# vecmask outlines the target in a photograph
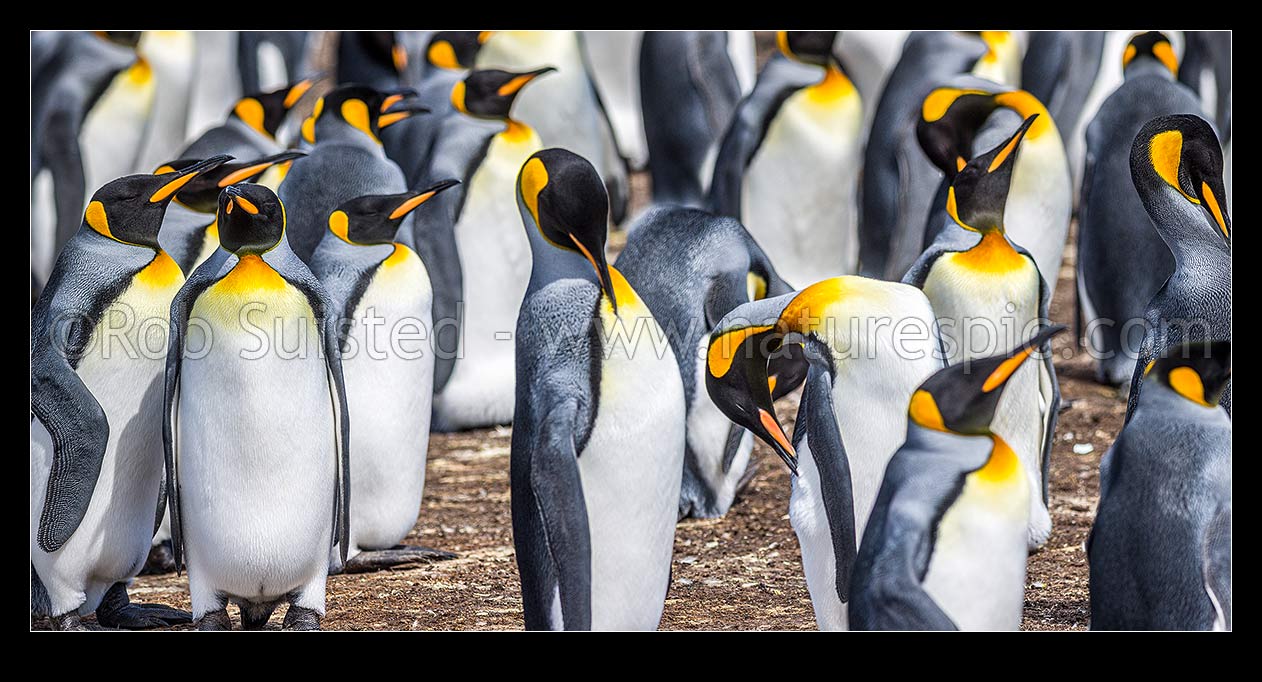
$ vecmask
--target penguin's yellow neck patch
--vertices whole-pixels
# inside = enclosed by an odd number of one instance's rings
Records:
[[[620,311],[633,309],[640,306],[640,302],[637,294],[626,279],[614,266],[610,265],[608,268],[614,296]],[[612,305],[606,297],[605,302],[607,309],[612,313]]]
[[[707,354],[707,367],[712,377],[721,378],[728,373],[741,347],[749,336],[765,332],[773,329],[771,325],[738,328],[727,332],[711,342]]]
[[[152,81],[153,77],[152,68],[146,59],[142,57],[138,57],[136,62],[126,71],[125,75],[127,84],[133,86],[141,86],[146,85]]]
[[[1000,230],[989,230],[982,233],[982,239],[977,245],[967,251],[955,253],[949,255],[953,263],[977,271],[993,274],[1007,273],[1022,269],[1027,266],[1027,259],[1013,248]]]
[[[1020,473],[1020,465],[1017,455],[1005,441],[997,435],[991,434],[991,438],[994,444],[989,458],[986,464],[972,474],[975,479],[987,483],[1004,483],[1010,481]]]
[[[909,404],[909,418],[916,424],[922,427],[943,432],[951,432],[945,425],[944,420],[932,394],[925,390],[919,388],[913,395]]]
[[[410,248],[401,243],[394,242],[394,250],[389,257],[382,262],[382,267],[391,268],[401,265],[409,261],[415,254]]]
[[[1177,130],[1170,130],[1155,134],[1149,143],[1150,158],[1155,172],[1169,185],[1174,188],[1183,196],[1194,204],[1200,205],[1199,199],[1186,193],[1180,184],[1178,176],[1178,172],[1181,161],[1181,152],[1183,141],[1182,133]]]
[[[1023,90],[1017,90],[1009,92],[1001,93],[994,96],[994,100],[997,104],[1011,109],[1024,119],[1038,113],[1038,118],[1032,123],[1025,136],[1026,140],[1035,140],[1054,129],[1054,123],[1045,106],[1033,95]]]
[[[528,142],[534,135],[533,130],[526,124],[511,118],[507,120],[507,127],[500,135],[501,138],[512,144],[522,144]]]
[[[282,290],[288,287],[287,281],[258,255],[250,254],[241,258],[231,271],[215,285],[215,289],[228,293],[244,293],[265,290]]]
[[[819,83],[808,88],[808,96],[811,102],[822,105],[832,104],[853,95],[857,92],[849,78],[835,65],[831,63],[826,67],[824,79]]]
[[[1181,396],[1199,405],[1206,407],[1216,407],[1206,400],[1203,382],[1200,376],[1193,368],[1186,366],[1180,366],[1170,370],[1167,376],[1167,380],[1171,388]]]
[[[217,243],[219,240],[219,232],[218,228],[217,219],[209,224],[205,232],[206,238],[213,238]]]
[[[185,278],[184,274],[176,263],[165,251],[159,250],[151,262],[135,276],[135,281],[140,284],[155,289],[164,289],[176,284],[182,284]]]

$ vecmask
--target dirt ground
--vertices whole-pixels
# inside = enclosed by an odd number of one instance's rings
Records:
[[[379,573],[334,576],[329,579],[325,629],[368,630],[494,630],[523,628],[518,578],[512,543],[508,477],[511,428],[499,428],[431,436],[424,500],[417,524],[405,542],[449,550],[459,555],[457,559]],[[672,581],[661,624],[667,630],[808,630],[817,627],[802,570],[798,541],[788,521],[789,473],[769,448],[758,442],[753,459],[759,470],[741,499],[723,519],[682,521],[677,528]],[[1088,616],[1087,567],[1082,547],[1098,500],[1098,460],[1120,429],[1126,406],[1116,391],[1092,382],[1089,357],[1073,348],[1072,334],[1065,333],[1054,340],[1055,360],[1064,401],[1052,456],[1050,492],[1054,531],[1047,545],[1029,559],[1024,630],[1085,630]],[[132,599],[189,608],[186,576],[162,575],[137,577],[131,591]],[[1053,320],[1073,326],[1073,253],[1068,250],[1051,310]],[[647,196],[647,177],[633,176],[634,205],[643,206]],[[792,396],[777,406],[783,422],[790,428],[797,408]],[[1091,443],[1093,451],[1084,455],[1073,454],[1074,444]],[[619,251],[625,235],[614,233],[609,250]],[[272,617],[269,628],[279,629],[284,609]],[[32,624],[37,630],[48,627],[43,619]]]

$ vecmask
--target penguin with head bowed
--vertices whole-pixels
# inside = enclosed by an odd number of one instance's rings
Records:
[[[1021,623],[1026,578],[1028,497],[1036,496],[1013,450],[992,427],[1009,380],[1028,358],[1064,326],[1045,327],[1032,338],[1009,352],[952,364],[934,374],[917,389],[909,402],[906,440],[889,463],[855,563],[851,588],[850,627],[856,630],[1017,630]]]
[[[32,310],[30,461],[30,549],[32,569],[32,616],[49,616],[53,629],[83,629],[79,618],[94,612],[103,626],[136,629],[189,621],[187,613],[159,606],[129,604],[127,585],[144,565],[162,510],[160,495],[163,465],[155,445],[160,436],[160,390],[167,310],[185,278],[176,264],[159,246],[158,237],[165,209],[177,191],[201,173],[228,160],[220,155],[168,175],[132,175],[112,181],[93,194],[79,231],[63,249],[46,288]]]
[[[670,206],[652,208],[636,221],[616,264],[664,328],[678,364],[687,404],[687,443],[678,515],[710,518],[724,515],[758,468],[750,459],[754,439],[744,428],[731,423],[710,398],[704,387],[706,349],[709,345],[709,331],[734,308],[749,301],[778,296],[794,291],[779,275],[760,246],[737,220],[686,207]],[[800,384],[807,367],[799,352],[776,363],[776,397],[786,394]]]
[[[514,227],[520,220],[514,198],[518,173],[531,154],[543,148],[538,133],[513,113],[518,95],[553,75],[551,66],[529,71],[474,70],[452,87],[449,100],[458,114],[444,120],[428,163],[427,178],[458,178],[462,183],[435,198],[432,208],[414,216],[414,239],[429,270],[434,289],[435,344],[437,349],[433,427],[441,432],[509,423],[513,420],[514,372],[512,333],[531,270],[529,243],[522,231]]]
[[[400,87],[407,72],[409,57],[406,48],[394,31],[342,31],[338,37],[336,83],[360,83],[384,90]]]
[[[902,54],[881,93],[865,149],[860,199],[858,272],[863,275],[898,281],[922,250],[923,229],[942,175],[925,157],[916,141],[916,120],[927,92],[956,76],[966,73],[1014,86],[1003,74],[1012,74],[1011,62],[1019,72],[1019,53],[1016,40],[1002,32],[913,31],[904,44]]]
[[[658,627],[668,586],[685,445],[685,396],[674,352],[635,336],[663,338],[653,314],[618,270],[608,265],[604,254],[609,204],[600,175],[586,159],[566,150],[551,147],[531,155],[520,171],[517,188],[520,213],[533,255],[531,275],[516,326],[516,406],[511,451],[512,522],[527,629],[644,630]]]
[[[1076,130],[1099,70],[1103,56],[1106,31],[1067,30],[1063,31],[1031,31],[1026,52],[1021,64],[1021,87],[1046,106],[1057,127],[1068,135]]]
[[[255,182],[270,168],[304,156],[304,152],[293,150],[244,161],[234,161],[200,174],[186,185],[176,194],[172,205],[165,214],[159,241],[187,276],[219,248],[218,228],[215,220],[220,192],[230,185],[245,182]],[[185,158],[166,163],[155,170],[155,175],[176,172],[199,162],[197,158]]]
[[[1029,92],[1007,88],[969,75],[951,80],[950,85],[933,90],[926,96],[917,125],[917,136],[926,155],[944,174],[924,231],[924,249],[931,246],[946,223],[945,204],[951,182],[969,159],[1002,143],[1030,116],[1039,116],[1022,141],[1020,155],[1016,158],[1004,211],[1006,231],[1013,241],[1029,249],[1045,278],[1050,291],[1054,292],[1067,237],[1073,207],[1072,184],[1065,148],[1057,126],[1042,103]]]
[[[740,218],[787,279],[803,284],[854,271],[857,259],[856,204],[860,164],[862,105],[858,91],[844,73],[833,51],[836,31],[780,31],[776,39],[781,53],[762,70],[754,90],[738,105],[718,151],[709,198],[711,211]]]
[[[936,239],[912,267],[903,281],[923,289],[933,307],[940,326],[944,360],[949,364],[986,356],[1027,336],[1049,319],[1050,292],[1032,254],[1011,241],[1006,233],[1006,208],[1017,158],[1024,153],[1024,140],[1039,122],[1040,114],[1031,114],[1015,132],[992,149],[968,161],[955,176],[947,192],[943,224]],[[1043,361],[1021,369],[1006,388],[993,430],[1012,445],[1030,479],[1031,489],[1040,493],[1031,497],[1029,540],[1031,549],[1041,546],[1051,534],[1051,518],[1047,508],[1047,474],[1060,397],[1049,348],[1044,348]]]
[[[183,158],[192,158],[215,153],[230,154],[239,159],[251,159],[278,153],[284,149],[276,137],[288,114],[310,90],[320,76],[314,75],[269,92],[254,92],[237,100],[227,118],[222,124],[209,129],[187,145],[179,155]]]
[[[1223,183],[1223,153],[1210,123],[1195,115],[1162,116],[1146,123],[1134,140],[1129,162],[1135,187],[1156,232],[1174,255],[1175,265],[1173,273],[1149,301],[1144,314],[1146,330],[1132,378],[1126,419],[1133,417],[1149,365],[1166,351],[1187,341],[1230,340],[1232,324],[1231,225]],[[1231,381],[1227,379],[1220,401],[1229,416],[1231,412]]]
[[[384,130],[381,136],[386,155],[401,167],[409,186],[427,186],[431,181],[442,179],[428,177],[428,163],[444,123],[450,116],[462,119],[468,125],[497,132],[499,128],[492,122],[476,121],[460,114],[453,106],[450,94],[456,83],[463,80],[472,66],[481,44],[478,31],[440,31],[432,34],[423,52],[421,75],[416,87],[418,103],[431,111],[425,116],[410,117]]]
[[[126,73],[136,59],[135,51],[91,32],[77,31],[36,31],[31,34],[31,264],[34,299],[50,275],[59,250],[80,228],[87,194],[101,185],[88,185],[85,156],[100,152],[86,152],[87,145],[93,141],[83,134],[86,120],[100,105],[112,106],[112,99],[101,102],[120,73]],[[94,183],[114,179],[96,176]],[[120,176],[132,169],[120,169]]]
[[[1146,367],[1145,388],[1121,433],[1100,462],[1100,499],[1093,526],[1085,544],[1090,571],[1090,627],[1096,630],[1231,630],[1232,419],[1219,403],[1230,382],[1231,344],[1228,340],[1198,340],[1172,345]]]
[[[1155,117],[1176,114],[1200,114],[1201,106],[1195,92],[1174,78],[1178,68],[1175,52],[1165,34],[1153,31],[1134,35],[1121,55],[1109,54],[1105,59],[1121,59],[1125,81],[1105,99],[1086,129],[1086,156],[1079,207],[1077,247],[1077,317],[1080,335],[1098,359],[1095,378],[1102,383],[1122,385],[1132,376],[1145,330],[1140,323],[1147,304],[1175,270],[1175,257],[1154,228],[1131,176],[1131,146],[1143,126]]]
[[[302,137],[311,147],[307,156],[293,162],[277,193],[289,212],[289,226],[286,232],[293,251],[305,262],[309,263],[313,252],[327,231],[327,218],[343,202],[368,194],[402,193],[408,189],[399,165],[386,157],[380,138],[382,129],[426,110],[414,101],[415,92],[404,88],[390,93],[363,85],[342,85],[317,101],[313,114],[302,123]]]
[[[733,309],[712,331],[706,357],[706,387],[713,402],[734,422],[764,439],[794,471],[789,516],[802,548],[803,567],[819,628],[844,631],[854,556],[889,459],[899,447],[907,423],[906,405],[917,385],[943,365],[937,354],[939,343],[932,308],[922,292],[908,285],[852,276],[826,279],[798,292],[746,303]],[[791,445],[787,442],[772,404],[772,365],[790,346],[799,346],[809,365]]]
[[[521,72],[548,66],[555,67],[556,73],[523,94],[517,108],[519,115],[534,126],[544,144],[563,147],[591,160],[603,179],[610,199],[612,223],[617,226],[625,219],[629,198],[628,164],[619,151],[615,134],[604,104],[594,82],[582,31],[539,30],[535,31],[487,31],[476,59],[476,68]]]
[[[272,190],[258,184],[235,184],[224,189],[219,198],[220,251],[194,271],[171,303],[162,428],[173,547],[177,568],[187,565],[193,617],[201,629],[230,629],[226,606],[229,599],[241,607],[242,629],[261,629],[281,600],[289,603],[284,629],[316,629],[324,613],[326,574],[345,562],[349,539],[349,421],[335,309],[327,292],[287,244],[285,209]]]
[[[276,84],[296,80],[296,76],[301,73],[309,43],[318,44],[319,40],[313,40],[310,31],[281,30],[277,31],[237,31],[236,65],[242,92],[248,93],[261,91]]]
[[[415,525],[423,494],[431,408],[434,360],[428,335],[432,327],[432,292],[426,268],[411,241],[410,232],[399,229],[406,216],[457,182],[449,179],[427,188],[394,195],[365,195],[341,204],[328,218],[328,231],[312,256],[312,271],[328,292],[339,321],[348,407],[356,428],[354,474],[351,479],[351,530],[345,572],[379,570],[402,564],[454,557],[451,553],[400,544]]]
[[[654,202],[701,207],[705,205],[718,147],[742,96],[741,87],[728,52],[728,31],[645,31],[639,45],[638,65],[638,100],[624,117],[632,117],[637,124],[639,156],[647,158]]]

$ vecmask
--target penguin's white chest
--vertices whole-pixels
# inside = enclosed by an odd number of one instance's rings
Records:
[[[336,472],[335,421],[327,365],[319,352],[319,334],[305,295],[261,263],[250,267],[244,263],[197,298],[193,306],[180,379],[178,413],[178,470],[191,594],[196,617],[218,593],[256,601],[271,601],[324,576],[327,569],[332,530]]]
[[[157,265],[146,268],[104,312],[75,371],[105,412],[110,432],[99,476],[86,515],[72,537],[57,552],[47,553],[38,547],[37,534],[53,458],[52,437],[37,418],[30,422],[31,488],[31,561],[48,591],[54,615],[76,608],[84,615],[93,611],[110,585],[133,577],[143,566],[152,538],[163,464],[161,419],[169,305],[184,279],[170,258],[161,257]]]
[[[354,325],[343,365],[351,422],[354,426],[351,475],[351,555],[362,549],[386,549],[399,543],[413,527],[421,502],[425,475],[434,362],[430,344],[432,293],[428,276],[420,257],[401,244],[380,266],[353,313]]]
[[[527,158],[541,147],[538,136],[531,131],[521,135],[499,134],[493,139],[482,162],[470,180],[463,211],[453,231],[463,267],[463,308],[461,314],[460,357],[434,408],[443,428],[463,428],[511,421],[515,396],[514,334],[518,312],[529,281],[532,262],[528,238],[524,232],[516,203],[516,177]]]
[[[139,62],[117,75],[109,87],[88,114],[80,131],[80,146],[84,160],[86,192],[85,197],[89,197],[105,183],[134,171],[148,127],[150,115],[154,105],[156,90],[156,80],[151,69],[146,63]]]
[[[640,300],[618,293],[620,323],[615,324],[607,302],[603,304],[606,335],[603,343],[598,412],[589,440],[578,461],[590,528],[592,555],[592,629],[655,629],[659,622],[668,585],[684,453],[685,405],[677,363],[662,331]]]
[[[1050,127],[1036,140],[1027,139],[1013,169],[1011,188],[1005,208],[1005,224],[1011,240],[1031,253],[1048,287],[1054,292],[1057,284],[1072,211],[1072,191],[1069,167],[1063,143],[1054,127]]]
[[[799,287],[822,279],[852,272],[857,261],[856,212],[862,109],[857,92],[823,99],[812,87],[791,94],[771,122],[764,139],[745,170],[742,194],[743,222],[784,277]]]
[[[960,495],[940,520],[933,552],[923,585],[925,590],[961,630],[1015,630],[1020,628],[1026,574],[1028,509],[1031,492],[1027,481],[1014,461],[1008,474],[998,479],[988,478],[981,472],[970,474]]]

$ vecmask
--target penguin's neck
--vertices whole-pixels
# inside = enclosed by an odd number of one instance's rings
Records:
[[[824,69],[824,75],[822,80],[808,88],[809,95],[813,101],[820,103],[830,103],[835,102],[853,93],[855,89],[852,83],[838,66],[830,62]]]
[[[381,144],[379,140],[375,139],[367,133],[339,119],[328,117],[323,117],[316,122],[315,131],[315,138],[317,143],[332,142],[351,144],[367,149],[381,151]]]
[[[1008,240],[1002,228],[995,228],[981,232],[981,238],[976,245],[956,256],[955,262],[984,272],[1005,272],[1017,269],[1024,265],[1023,257]]]
[[[1124,67],[1123,75],[1125,80],[1148,76],[1155,76],[1167,80],[1174,80],[1174,76],[1167,67],[1154,57],[1145,55],[1137,57],[1129,64]]]
[[[1230,244],[1224,238],[1220,229],[1201,206],[1193,203],[1159,177],[1150,164],[1144,164],[1135,178],[1136,184],[1140,189],[1140,197],[1158,234],[1170,249],[1176,261],[1176,268],[1199,262],[1226,263],[1230,256]]]
[[[504,119],[507,128],[498,135],[507,142],[514,144],[520,144],[527,141],[534,135],[534,131],[526,124],[511,117]]]
[[[538,244],[533,237],[531,241],[534,252],[530,289],[535,289],[553,281],[565,279],[582,279],[590,281],[599,288],[600,283],[595,270],[589,261],[576,251],[560,248],[547,243]],[[539,242],[544,241],[540,237]]]

